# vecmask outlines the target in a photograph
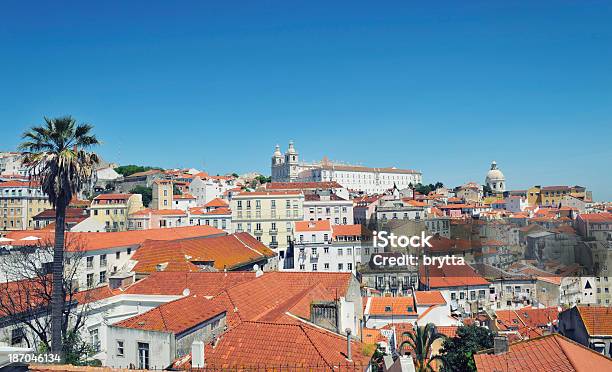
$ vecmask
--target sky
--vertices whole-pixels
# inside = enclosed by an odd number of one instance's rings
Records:
[[[376,167],[391,166],[421,170],[425,184],[440,181],[451,187],[470,181],[483,182],[492,160],[496,160],[512,190],[538,185],[583,185],[592,190],[596,200],[612,200],[612,1],[435,1],[431,2],[313,1],[104,1],[90,2],[5,0],[0,3],[0,150],[14,150],[24,130],[48,117],[70,114],[79,121],[91,123],[103,144],[95,150],[110,162],[168,167],[195,167],[213,173],[270,172],[270,158],[277,143],[284,150],[292,139],[303,160],[331,159]]]

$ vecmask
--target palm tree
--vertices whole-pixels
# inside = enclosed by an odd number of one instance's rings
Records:
[[[446,337],[444,335],[436,332],[434,323],[427,323],[424,327],[420,327],[417,325],[415,332],[409,332],[407,335],[408,339],[402,342],[399,346],[399,352],[402,353],[402,349],[407,345],[414,351],[414,359],[417,372],[424,372],[435,371],[431,365],[434,360],[442,360],[439,356],[430,357],[431,347],[435,340]]]
[[[22,135],[24,142],[18,147],[23,153],[24,165],[28,167],[31,180],[39,181],[43,192],[48,195],[49,201],[55,209],[55,230],[52,272],[51,331],[51,352],[63,357],[63,335],[67,326],[63,320],[63,314],[65,299],[65,289],[63,284],[65,219],[66,209],[74,195],[81,191],[92,179],[95,166],[99,161],[98,156],[94,153],[85,152],[84,150],[99,143],[95,135],[91,134],[92,126],[88,124],[77,124],[75,119],[69,116],[51,119],[44,117],[45,124],[32,127]]]

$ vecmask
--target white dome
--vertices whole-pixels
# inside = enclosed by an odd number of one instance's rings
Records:
[[[273,156],[277,157],[281,157],[282,155],[280,150],[280,146],[276,144],[275,149]]]
[[[497,164],[494,160],[491,165],[491,168],[488,172],[486,178],[486,182],[493,181],[505,181],[505,177],[502,171],[498,169],[497,168]]]

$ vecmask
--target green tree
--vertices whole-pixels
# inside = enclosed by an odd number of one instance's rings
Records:
[[[476,352],[493,347],[493,343],[494,333],[487,328],[474,325],[468,326],[459,326],[456,336],[452,338],[448,338],[444,341],[441,353],[443,361],[443,371],[447,372],[464,371],[476,371],[475,364],[473,356]]]
[[[267,177],[262,175],[258,175],[258,176],[254,178],[261,184],[263,184],[271,182],[271,176],[269,176]]]
[[[484,196],[489,196],[493,194],[493,191],[490,186],[486,185],[483,185],[483,192]]]
[[[237,178],[239,178],[239,175],[236,173],[232,173],[232,177]]]
[[[155,169],[158,170],[163,170],[162,168],[149,166],[142,166],[130,164],[131,165],[126,165],[120,166],[114,169],[116,172],[124,176],[128,176],[135,173],[142,172]]]
[[[91,132],[93,126],[83,123],[77,124],[76,120],[69,116],[51,119],[44,117],[45,124],[39,126],[35,126],[23,133],[23,141],[18,148],[23,152],[23,160],[29,171],[30,177],[40,181],[42,190],[48,197],[50,202],[55,209],[55,229],[52,272],[51,332],[52,336],[51,348],[53,353],[60,354],[64,360],[64,351],[62,345],[63,332],[65,332],[62,315],[66,296],[63,284],[65,232],[65,221],[66,209],[72,197],[89,185],[92,180],[95,168],[99,161],[98,155],[84,150],[99,144],[98,140]]]
[[[173,185],[173,194],[176,195],[181,195],[183,194],[181,190],[175,185]]]
[[[435,371],[431,365],[432,361],[439,360],[438,356],[431,357],[431,347],[434,341],[445,337],[444,335],[436,332],[434,323],[429,323],[424,326],[417,326],[415,332],[408,333],[408,339],[402,342],[399,346],[399,353],[402,354],[403,348],[408,346],[414,351],[414,359],[416,370],[418,372],[424,372]]]
[[[135,194],[141,194],[142,196],[143,205],[147,208],[152,200],[152,189],[153,188],[140,185],[136,185],[131,191],[130,189],[130,193]]]

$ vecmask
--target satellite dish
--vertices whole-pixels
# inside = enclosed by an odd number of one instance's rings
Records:
[[[258,270],[259,272],[259,265],[257,264],[256,263],[253,267],[253,271],[257,272]]]
[[[189,296],[190,294],[190,290],[189,288],[185,288],[182,293],[183,296]]]

